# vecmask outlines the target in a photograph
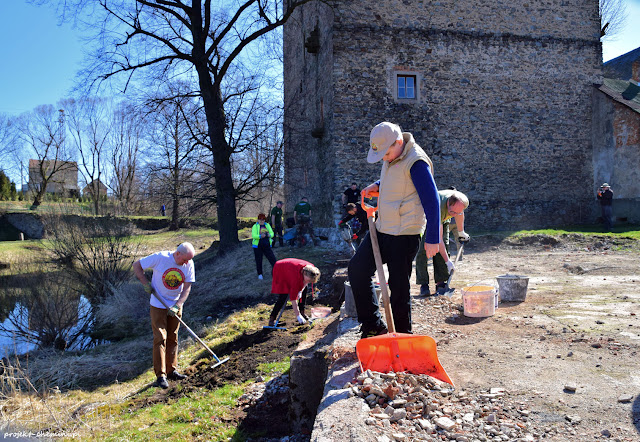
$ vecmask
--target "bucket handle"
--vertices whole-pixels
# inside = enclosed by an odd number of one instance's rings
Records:
[[[494,285],[492,285],[494,293],[495,301],[495,308],[497,309],[499,304],[498,299],[499,292],[498,288]],[[486,278],[476,282],[470,286],[468,287],[473,287],[477,285],[482,282],[487,281],[490,279]],[[463,295],[463,301],[464,299],[464,293]]]
[[[467,287],[473,287],[480,284],[481,283],[490,280],[487,278],[480,280],[476,282],[469,286]],[[492,284],[493,289],[497,291],[497,286],[496,288],[495,284]]]

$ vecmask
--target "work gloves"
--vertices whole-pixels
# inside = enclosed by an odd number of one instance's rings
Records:
[[[143,286],[146,293],[148,294],[152,294],[153,290],[152,286],[150,284],[146,284]]]
[[[454,270],[455,270],[455,266],[453,262],[454,261],[448,260],[446,263],[449,274],[450,273]]]
[[[297,319],[298,323],[303,324],[305,324],[307,322],[303,315],[302,314],[298,314]]]
[[[460,242],[466,242],[470,240],[470,236],[464,231],[459,231],[458,233],[458,237]]]
[[[176,304],[168,309],[167,313],[169,317],[170,316],[175,317],[179,313],[180,307]]]

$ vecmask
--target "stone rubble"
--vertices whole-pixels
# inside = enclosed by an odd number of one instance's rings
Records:
[[[370,411],[365,423],[375,430],[378,441],[401,441],[408,440],[423,441],[492,442],[505,441],[524,442],[535,441],[545,437],[545,430],[537,429],[530,418],[531,411],[525,403],[515,403],[508,399],[508,392],[501,388],[493,388],[475,395],[471,395],[464,391],[456,391],[453,386],[429,376],[404,373],[381,373],[367,370],[345,386],[352,396],[360,397],[368,404]],[[572,431],[572,422],[579,422],[578,418],[567,419],[568,433]]]
[[[289,376],[285,374],[281,376],[276,377],[265,383],[263,377],[258,377],[255,384],[250,385],[242,396],[238,400],[238,404],[245,408],[258,405],[259,406],[264,404],[275,398],[282,403],[286,403],[289,392]]]

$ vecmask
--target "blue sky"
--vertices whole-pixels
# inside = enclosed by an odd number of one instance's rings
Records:
[[[0,105],[0,112],[16,115],[28,111],[41,104],[54,104],[60,99],[66,97],[73,83],[73,79],[83,55],[75,32],[68,23],[58,27],[54,11],[47,7],[38,7],[28,4],[23,0],[0,0],[0,15],[3,19],[0,28]]]
[[[73,79],[83,55],[76,33],[68,23],[58,27],[54,11],[47,7],[38,7],[28,4],[23,0],[0,0],[0,17],[4,18],[0,31],[0,107],[0,112],[16,115],[28,111],[41,104],[55,104],[58,100],[67,96],[73,83]],[[640,0],[626,0],[628,16],[625,31],[614,41],[606,41],[603,45],[603,56],[605,61],[623,54],[640,46]]]

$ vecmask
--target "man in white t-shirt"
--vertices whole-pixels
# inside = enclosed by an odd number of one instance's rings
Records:
[[[136,276],[144,286],[146,292],[150,294],[150,309],[151,323],[154,337],[153,348],[153,360],[154,368],[157,379],[155,385],[164,388],[169,388],[167,378],[171,380],[181,380],[187,377],[177,371],[178,330],[180,323],[177,317],[182,317],[182,307],[190,293],[191,285],[195,280],[195,271],[193,261],[195,251],[192,244],[186,242],[179,245],[175,252],[165,251],[152,254],[137,261],[133,264],[133,269]],[[150,284],[144,273],[144,269],[154,270]],[[154,295],[153,291],[164,300],[169,307],[168,311]]]

